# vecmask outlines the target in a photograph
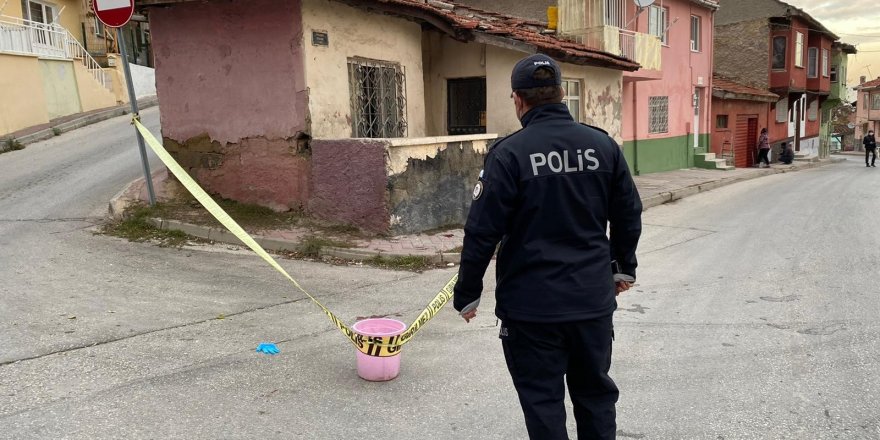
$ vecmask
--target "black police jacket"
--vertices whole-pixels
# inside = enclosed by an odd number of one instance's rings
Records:
[[[617,261],[620,272],[635,277],[637,264],[635,252],[641,232],[642,203],[620,148],[604,131],[574,122],[565,104],[550,104],[531,109],[522,119],[523,129],[496,142],[487,154],[466,223],[459,277],[454,289],[454,307],[459,311],[480,298],[485,271],[499,243],[497,263],[496,314],[499,318],[530,322],[568,322],[606,316],[616,309],[616,291],[612,275],[612,259]]]

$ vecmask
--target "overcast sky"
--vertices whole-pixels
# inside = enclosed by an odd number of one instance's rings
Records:
[[[787,0],[786,2],[807,12],[826,27],[840,37],[840,41],[855,45],[859,53],[850,57],[848,80],[850,87],[858,84],[859,76],[865,75],[870,79],[880,77],[880,0]]]

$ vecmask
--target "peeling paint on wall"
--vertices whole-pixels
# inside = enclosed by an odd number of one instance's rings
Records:
[[[414,233],[446,226],[460,225],[465,222],[472,199],[472,188],[483,165],[485,156],[474,149],[473,142],[451,143],[433,157],[422,159],[410,159],[406,171],[388,178],[389,196],[392,222],[390,231],[395,234]]]
[[[204,133],[181,143],[169,138],[164,138],[164,145],[181,166],[211,193],[228,199],[265,206],[277,211],[283,211],[302,208],[308,200],[311,160],[307,142],[303,139],[292,138],[271,140],[260,137],[244,139],[238,143],[222,143],[211,139]]]

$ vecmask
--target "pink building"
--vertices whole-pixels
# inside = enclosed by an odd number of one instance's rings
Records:
[[[861,141],[868,131],[873,130],[876,136],[880,131],[880,78],[863,83],[856,88],[858,95],[857,94],[855,129],[855,145],[856,149],[862,149]]]
[[[716,161],[713,154],[708,154],[710,129],[714,14],[718,7],[718,1],[688,0],[662,0],[645,9],[635,19],[634,30],[658,36],[661,41],[661,67],[657,69],[645,69],[624,73],[624,147],[627,158],[637,174],[700,166],[710,168],[724,168],[724,161]],[[633,6],[630,13],[637,12]]]
[[[619,54],[640,64],[640,70],[623,74],[623,147],[629,164],[636,174],[655,172],[698,166],[711,168],[724,167],[723,161],[714,161],[714,154],[708,153],[712,71],[714,13],[720,7],[717,0],[658,0],[645,7],[638,7],[630,0],[559,0],[560,35],[602,51]]]

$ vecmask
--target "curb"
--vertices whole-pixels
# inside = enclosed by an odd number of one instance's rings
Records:
[[[789,173],[845,161],[846,159],[831,158],[815,162],[806,162],[784,169],[777,169],[763,173],[755,173],[751,175],[723,178],[685,187],[678,189],[661,193],[651,196],[642,199],[643,207],[643,211],[647,209],[676,201],[681,199],[687,197],[726,186],[746,181],[771,175]]]
[[[815,162],[807,162],[784,169],[776,169],[768,172],[734,177],[723,178],[681,188],[647,197],[642,199],[644,210],[718,188],[770,175],[781,174],[819,167],[845,161],[846,159],[830,158]],[[321,249],[319,256],[337,258],[347,260],[362,261],[380,257],[392,258],[399,257],[425,257],[433,264],[442,264],[447,263],[460,264],[461,257],[460,253],[438,252],[431,254],[419,254],[390,252],[353,248],[326,247]],[[149,218],[148,223],[162,230],[176,230],[198,238],[241,246],[245,246],[238,238],[224,229],[214,228],[158,218]],[[129,205],[136,199],[128,195],[132,188],[142,183],[143,177],[130,183],[109,202],[109,212],[112,217],[118,219]],[[266,250],[275,251],[296,251],[300,243],[287,240],[252,235],[255,241]]]
[[[459,264],[461,258],[460,253],[411,254],[395,253],[363,249],[351,248],[326,247],[319,252],[319,257],[332,257],[347,260],[362,261],[375,258],[414,257],[424,257],[433,264],[452,263]],[[247,246],[226,229],[214,228],[177,221],[158,218],[149,218],[146,222],[161,230],[176,230],[191,236],[207,240],[240,246]],[[270,238],[252,235],[255,241],[266,250],[277,252],[281,251],[294,252],[298,249],[299,243],[281,239]]]
[[[33,143],[49,139],[64,133],[80,128],[120,116],[131,113],[129,104],[119,106],[84,116],[68,121],[63,122],[45,129],[29,134],[13,138],[23,145],[27,145]],[[138,105],[140,110],[152,107],[158,105],[158,97],[154,95],[138,99]],[[10,136],[4,136],[4,138],[10,138]]]

